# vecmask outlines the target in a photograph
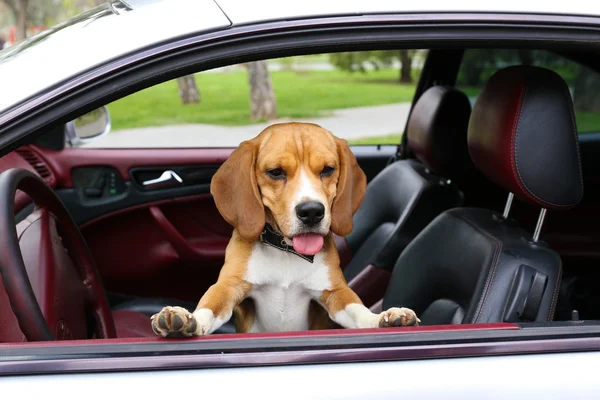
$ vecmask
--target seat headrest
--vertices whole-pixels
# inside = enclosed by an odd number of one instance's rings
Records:
[[[454,178],[460,176],[470,165],[467,144],[467,134],[469,118],[471,111],[471,105],[467,95],[451,87],[441,86],[435,86],[430,88],[422,94],[414,107],[409,120],[407,130],[407,137],[410,148],[421,162],[436,175],[447,178]]]
[[[473,108],[468,130],[468,143],[470,155],[475,166],[491,180],[525,201],[546,208],[565,208],[575,206],[583,197],[583,185],[577,132],[570,92],[565,82],[558,74],[543,68],[531,66],[515,66],[498,70],[484,86]]]

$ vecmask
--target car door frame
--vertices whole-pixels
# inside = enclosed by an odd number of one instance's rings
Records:
[[[0,115],[0,154],[5,154],[55,126],[117,98],[176,76],[222,65],[233,59],[249,61],[270,57],[300,54],[310,48],[325,51],[390,47],[401,45],[421,48],[436,45],[447,46],[470,37],[476,32],[478,37],[469,40],[471,44],[518,40],[532,46],[540,45],[540,40],[558,41],[580,49],[594,48],[589,38],[600,40],[600,18],[581,18],[582,23],[596,27],[583,32],[575,19],[567,23],[560,16],[485,14],[490,26],[481,23],[482,14],[438,15],[372,15],[295,21],[288,26],[275,22],[235,28],[171,42],[146,52],[125,57],[88,72],[86,81],[66,81],[61,87],[32,99]],[[149,345],[139,341],[119,345],[109,342],[67,348],[54,345],[13,346],[17,353],[3,346],[0,367],[6,373],[12,371],[19,374],[52,372],[57,373],[98,371],[97,364],[85,364],[90,357],[105,363],[107,371],[125,371],[126,361],[108,352],[117,350],[131,360],[150,361],[155,364],[135,364],[133,371],[235,366],[298,364],[351,362],[363,371],[368,371],[368,363],[357,366],[362,361],[393,361],[453,357],[479,357],[485,365],[485,357],[498,355],[589,351],[599,358],[600,325],[580,322],[548,328],[544,326],[516,330],[513,326],[490,326],[438,327],[440,338],[417,330],[378,332],[370,336],[362,331],[354,343],[349,338],[350,332],[315,333],[301,337],[280,337],[254,342],[232,338],[227,349],[224,340],[197,340],[186,343],[162,341]],[[247,364],[250,356],[259,359],[264,352],[267,362]],[[276,345],[284,354],[265,351],[269,343]],[[460,337],[448,349],[448,341],[453,332]],[[231,361],[236,355],[242,358],[244,353],[246,361],[242,363]],[[182,359],[193,360],[192,364],[176,364]],[[207,355],[221,361],[217,363],[206,361]],[[52,364],[52,369],[43,371],[40,366]],[[387,46],[373,46],[383,41]],[[497,335],[494,340],[484,335]],[[326,340],[341,341],[336,345]],[[317,340],[322,334],[328,339]],[[114,91],[116,82],[121,89]],[[357,39],[356,30],[362,31]]]

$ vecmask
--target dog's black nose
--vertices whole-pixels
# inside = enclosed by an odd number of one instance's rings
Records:
[[[325,211],[325,207],[322,203],[315,201],[309,201],[298,204],[295,208],[297,216],[304,224],[308,226],[312,226],[318,223],[323,219]]]

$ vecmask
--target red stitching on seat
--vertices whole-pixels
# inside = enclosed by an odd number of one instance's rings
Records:
[[[519,118],[527,96],[527,86],[525,81],[525,84],[521,90],[518,107],[515,113],[515,117],[511,134],[511,147],[510,151],[511,157],[511,164],[513,175],[516,173],[518,175],[515,179],[523,195],[535,203],[541,203],[541,205],[546,207],[550,206],[556,208],[569,208],[572,206],[568,205],[556,204],[542,199],[530,190],[522,179],[518,166],[518,153],[516,147],[516,139],[519,133]],[[573,124],[573,130],[576,142],[577,140],[577,130],[575,125],[572,104],[570,108],[570,113]],[[567,86],[563,85],[567,93],[567,98],[570,99]],[[579,148],[576,144],[576,150],[579,163]],[[583,186],[583,182],[581,182],[582,188]]]
[[[510,135],[510,165],[514,180],[517,184],[520,190],[520,192],[531,200],[537,203],[537,199],[531,195],[520,179],[520,175],[517,169],[516,160],[517,156],[515,143],[518,129],[518,124],[524,102],[526,91],[526,84],[521,80],[521,86],[519,90],[519,94],[517,106],[514,111],[514,115],[513,119],[512,128]]]

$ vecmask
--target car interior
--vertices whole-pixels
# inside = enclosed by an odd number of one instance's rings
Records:
[[[354,217],[354,230],[346,237],[335,237],[346,279],[368,308],[377,312],[392,306],[413,308],[424,325],[443,331],[454,326],[548,326],[600,321],[597,263],[600,259],[600,231],[595,210],[600,198],[600,157],[600,111],[589,111],[572,100],[578,84],[574,71],[580,66],[600,80],[600,62],[584,54],[536,49],[428,49],[400,142],[351,146],[369,181],[363,202]],[[227,147],[181,148],[111,148],[93,147],[93,137],[76,140],[74,123],[61,124],[0,158],[0,243],[7,249],[0,254],[0,344],[13,345],[25,342],[114,339],[161,340],[151,329],[150,317],[166,305],[178,305],[193,311],[202,294],[216,281],[233,228],[220,215],[209,192],[211,177],[234,149]],[[470,65],[482,65],[483,82],[474,86],[469,83]],[[212,335],[213,340],[237,334],[231,320]],[[487,61],[491,52],[522,55],[493,64]],[[184,180],[159,179],[171,170]],[[106,119],[110,103],[95,114]],[[466,64],[475,57],[483,61]],[[419,328],[389,328],[398,331]]]

